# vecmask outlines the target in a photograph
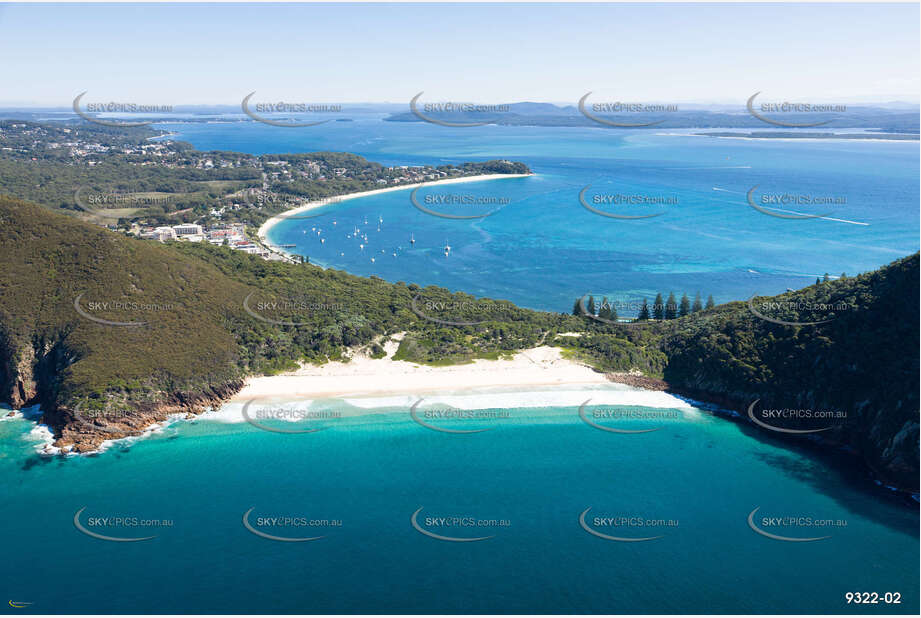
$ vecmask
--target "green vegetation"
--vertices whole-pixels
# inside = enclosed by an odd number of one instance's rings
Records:
[[[635,372],[664,379],[673,390],[744,411],[756,398],[773,407],[841,411],[844,418],[818,437],[857,451],[882,479],[902,487],[915,488],[918,475],[918,254],[871,273],[825,280],[796,292],[715,306],[711,295],[702,310],[699,293],[693,302],[658,295],[651,312],[645,301],[636,322],[620,324],[608,299],[585,298],[588,316],[577,301],[572,315],[525,310],[505,301],[481,299],[441,288],[363,278],[306,264],[279,263],[204,243],[155,243],[112,232],[26,202],[0,196],[0,251],[5,262],[0,281],[0,399],[19,407],[29,402],[41,403],[56,433],[85,431],[68,410],[148,409],[167,402],[177,406],[196,400],[214,401],[236,390],[245,375],[286,371],[299,363],[347,359],[349,349],[361,348],[377,358],[383,355],[382,340],[404,332],[395,358],[419,363],[456,364],[479,358],[500,358],[542,343],[562,347],[567,355],[609,372]],[[126,327],[101,323],[99,319],[130,324]]]
[[[656,322],[648,322],[651,313],[645,302],[635,323],[611,324],[583,317],[591,332],[579,337],[559,337],[552,343],[566,347],[568,357],[581,359],[609,372],[626,366],[663,380],[671,390],[707,401],[715,401],[746,414],[749,405],[760,399],[760,407],[830,412],[841,417],[811,439],[842,445],[860,454],[879,475],[902,488],[917,488],[919,426],[918,421],[919,331],[918,327],[919,257],[917,253],[874,272],[833,280],[826,276],[810,287],[772,297],[756,298],[751,302],[734,302],[716,306],[711,295],[701,310],[699,294],[688,314],[682,316],[686,296],[678,306],[676,319],[669,319],[675,296],[664,302],[659,293],[652,310]],[[792,429],[816,428],[807,422],[791,421],[784,427]],[[577,302],[574,312],[583,313]]]
[[[665,312],[663,299],[661,293],[658,293],[654,300],[653,307],[653,315],[654,319],[662,321],[665,317]]]
[[[4,346],[0,359],[3,399],[10,401],[38,399],[52,406],[95,405],[126,405],[155,402],[171,396],[202,392],[254,373],[272,373],[292,367],[298,361],[320,362],[341,358],[350,347],[367,346],[383,336],[405,331],[399,357],[419,363],[448,364],[495,357],[539,344],[559,332],[596,330],[602,325],[586,324],[584,318],[525,310],[503,301],[479,299],[440,288],[388,283],[310,265],[269,262],[247,254],[202,243],[157,243],[117,234],[17,200],[0,197],[0,248],[8,265],[0,279],[0,324]],[[626,370],[644,351],[630,350],[604,364]],[[80,307],[95,318],[118,322],[144,322],[142,326],[109,326],[81,316],[74,305],[80,295]],[[629,337],[619,345],[632,346]],[[34,393],[26,394],[34,380]]]
[[[637,321],[647,321],[650,319],[650,315],[647,302],[645,298],[644,299],[640,309],[638,313]]]
[[[796,326],[775,323],[756,316],[745,302],[728,303],[663,325],[661,349],[669,360],[661,374],[670,386],[704,397],[722,398],[744,410],[755,399],[772,409],[812,409],[845,413],[846,418],[819,437],[848,446],[862,454],[871,466],[902,487],[917,488],[919,451],[918,348],[919,255],[915,254],[874,272],[818,284],[770,298],[755,299],[752,307],[767,317],[785,322],[824,323]]]
[[[155,224],[189,222],[208,213],[210,208],[220,207],[226,194],[244,187],[257,186],[261,177],[253,156],[236,153],[196,153],[189,144],[178,142],[160,143],[148,139],[163,133],[148,128],[107,127],[90,123],[71,124],[30,122],[5,120],[0,122],[0,172],[4,193],[32,201],[53,209],[61,209],[89,218],[85,206],[102,211],[119,206],[138,206],[126,219],[142,219]],[[198,166],[202,159],[223,156],[230,166],[207,169]],[[109,203],[89,204],[95,196],[110,196]],[[82,190],[84,206],[78,205],[77,190]],[[161,199],[147,199],[154,193]]]
[[[54,209],[65,210],[87,220],[124,229],[133,223],[155,226],[183,223],[217,224],[242,222],[257,227],[272,216],[310,201],[389,186],[483,174],[529,173],[528,167],[522,163],[503,160],[464,163],[460,165],[386,167],[350,153],[322,152],[255,156],[243,153],[223,151],[200,152],[183,142],[150,140],[164,133],[147,128],[106,127],[87,122],[74,124],[3,120],[0,124],[0,176],[3,180],[3,192]]]
[[[695,313],[702,310],[703,308],[701,300],[700,292],[697,292],[691,308],[691,312]],[[711,299],[712,301],[712,296]]]
[[[670,291],[668,300],[663,301],[661,292],[654,298],[652,318],[659,321],[676,319],[703,310],[700,293],[696,294],[693,306],[686,294],[683,294],[680,302],[676,301],[674,293]],[[572,311],[573,315],[586,317],[595,316],[601,321],[612,321],[617,323],[620,319],[615,306],[607,297],[603,297],[600,306],[596,307],[594,296],[589,295],[575,300]],[[650,320],[650,312],[646,297],[644,299],[636,317],[631,322],[641,322]],[[712,296],[709,296],[707,309],[714,307]],[[630,319],[624,318],[621,323],[630,323]]]

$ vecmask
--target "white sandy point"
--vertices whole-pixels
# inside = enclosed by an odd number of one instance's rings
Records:
[[[268,230],[281,221],[294,215],[351,199],[366,197],[395,191],[408,190],[420,187],[502,179],[513,178],[520,178],[532,176],[534,174],[487,174],[485,175],[471,176],[395,186],[325,198],[284,212],[274,216],[263,223],[257,233],[260,240],[267,244],[271,244],[266,237]]]

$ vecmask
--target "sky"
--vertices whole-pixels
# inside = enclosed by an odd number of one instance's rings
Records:
[[[297,102],[405,102],[422,90],[425,100],[492,102],[542,101],[572,104],[590,90],[593,100],[742,104],[758,90],[766,101],[874,102],[919,100],[919,4],[865,4],[303,4],[64,4],[0,5],[0,106],[69,106],[77,94],[88,90],[87,100],[159,105],[214,104],[237,105],[247,93],[258,91],[255,100]]]

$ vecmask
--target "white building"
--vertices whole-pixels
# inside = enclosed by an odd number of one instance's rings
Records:
[[[199,236],[203,235],[202,226],[197,224],[185,224],[174,225],[172,229],[174,230],[176,235],[179,236],[194,235]]]
[[[169,240],[176,240],[177,236],[173,228],[169,227],[159,227],[153,230],[153,237],[161,242]]]

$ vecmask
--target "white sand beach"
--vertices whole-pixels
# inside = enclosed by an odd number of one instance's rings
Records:
[[[400,335],[396,335],[384,345],[387,356],[380,359],[374,359],[362,354],[354,354],[349,362],[330,362],[322,366],[306,365],[293,372],[271,376],[248,378],[246,386],[233,398],[238,401],[260,398],[277,398],[282,399],[422,393],[492,387],[517,387],[607,384],[605,376],[589,367],[562,357],[560,349],[548,346],[537,347],[518,353],[510,360],[491,360],[479,359],[467,364],[448,366],[426,366],[404,361],[395,361],[391,358],[398,348]]]
[[[443,185],[491,180],[528,177],[534,174],[486,174],[484,175],[471,176],[395,186],[325,198],[284,212],[270,218],[261,225],[257,233],[258,237],[263,243],[270,244],[266,237],[268,230],[280,221],[293,215],[335,203],[357,198],[366,197],[389,192],[412,189],[425,186]]]

